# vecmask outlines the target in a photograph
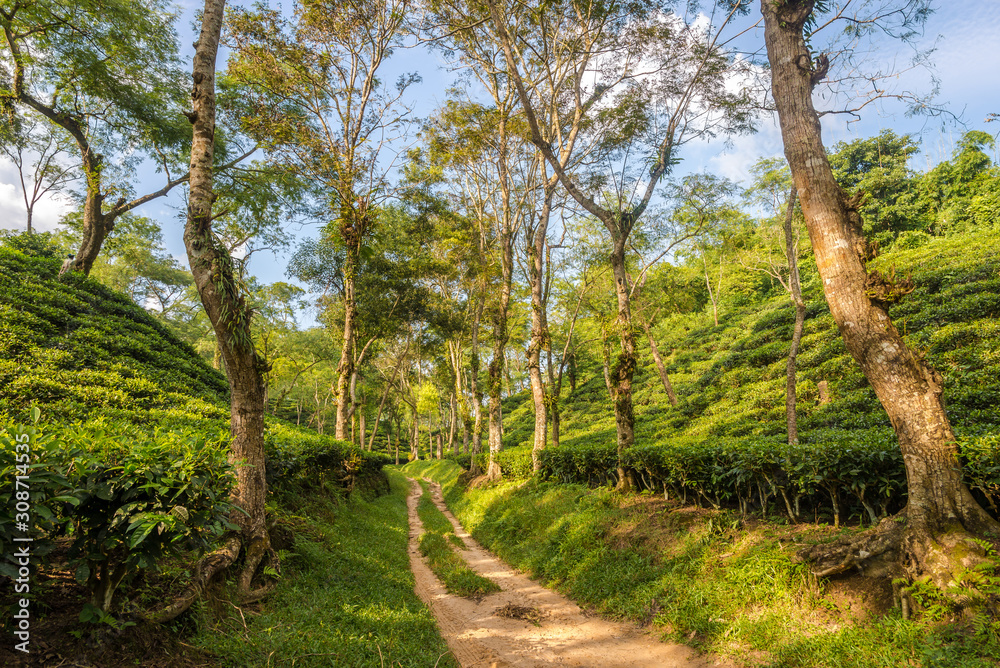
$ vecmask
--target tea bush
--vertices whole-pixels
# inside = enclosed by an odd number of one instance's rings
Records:
[[[28,434],[33,458],[26,473],[31,491],[32,533],[40,545],[51,546],[52,539],[68,534],[72,539],[69,556],[78,580],[91,590],[94,605],[105,611],[111,611],[117,587],[143,570],[155,569],[166,553],[205,550],[230,527],[227,518],[233,509],[227,500],[234,479],[227,458],[228,434],[222,431],[158,430],[143,432],[130,425],[97,419],[86,425],[23,427],[0,424],[0,466],[6,474],[17,464],[17,435]],[[0,512],[0,532],[5,556],[10,554],[16,521],[7,502]],[[0,500],[9,501],[16,493],[13,475],[7,475],[0,482]],[[2,571],[9,575],[9,564]]]

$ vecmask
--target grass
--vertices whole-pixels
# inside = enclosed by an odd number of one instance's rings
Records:
[[[622,496],[605,489],[530,481],[466,490],[456,482],[462,469],[452,462],[417,461],[403,468],[408,475],[429,477],[442,483],[447,503],[474,537],[504,560],[588,607],[612,617],[655,626],[668,638],[762,668],[886,668],[898,666],[949,666],[973,668],[996,665],[1000,650],[996,620],[980,620],[982,626],[903,620],[894,609],[883,615],[854,613],[833,586],[812,584],[804,565],[793,563],[794,541],[813,538],[776,524],[745,525],[737,515],[707,510],[679,509],[651,497]],[[808,532],[829,534],[830,530],[812,526]]]
[[[475,573],[454,549],[464,547],[460,539],[454,534],[452,524],[433,502],[427,483],[420,480],[422,492],[418,505],[418,514],[426,532],[420,538],[420,551],[428,560],[429,566],[450,593],[469,598],[477,598],[501,589],[496,583]]]
[[[370,501],[353,496],[338,503],[336,496],[320,493],[290,494],[280,501],[283,509],[296,508],[301,515],[293,515],[287,510],[277,510],[281,523],[295,532],[295,543],[283,561],[284,576],[276,593],[264,601],[258,613],[237,613],[232,609],[222,622],[201,621],[204,629],[196,639],[196,645],[217,655],[225,666],[340,666],[390,668],[457,667],[438,631],[432,615],[414,593],[414,578],[409,568],[406,497],[409,484],[399,472],[389,471],[391,493]]]

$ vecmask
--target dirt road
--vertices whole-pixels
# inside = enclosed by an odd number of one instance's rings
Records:
[[[451,522],[457,535],[467,547],[460,554],[474,570],[497,583],[502,590],[476,601],[449,594],[429,569],[418,550],[418,538],[424,532],[416,510],[421,491],[420,487],[414,480],[408,500],[410,531],[410,563],[416,578],[416,591],[432,611],[451,650],[464,668],[490,668],[558,666],[605,668],[705,668],[712,666],[732,666],[725,662],[702,656],[685,646],[665,643],[631,625],[607,621],[599,617],[586,615],[574,602],[513,571],[480,546],[468,535],[443,503],[439,485],[432,483],[434,501]]]

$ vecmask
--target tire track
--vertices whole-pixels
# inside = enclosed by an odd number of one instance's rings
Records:
[[[411,478],[411,491],[407,501],[410,521],[410,559],[416,582],[416,591],[438,620],[443,637],[463,668],[530,668],[548,666],[564,666],[614,668],[706,668],[733,664],[702,655],[683,645],[661,643],[653,636],[630,624],[618,623],[587,615],[576,603],[512,570],[479,545],[465,530],[444,504],[439,484],[431,482],[432,498],[452,524],[456,534],[467,547],[460,554],[475,571],[499,584],[502,590],[476,601],[449,594],[429,569],[418,550],[419,538],[423,531],[416,509],[422,488]],[[496,614],[499,609],[510,605],[536,609],[542,620],[537,624]]]

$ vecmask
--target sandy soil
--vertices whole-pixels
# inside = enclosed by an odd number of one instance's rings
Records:
[[[632,625],[612,622],[587,614],[573,602],[512,570],[476,543],[465,531],[444,505],[438,485],[432,483],[434,500],[455,527],[455,533],[467,547],[461,554],[474,570],[497,583],[503,590],[476,601],[449,594],[429,569],[418,550],[418,539],[423,531],[416,509],[421,490],[414,480],[408,500],[410,535],[410,561],[416,580],[416,592],[433,612],[448,646],[464,668],[488,668],[566,666],[612,668],[703,668],[733,664],[702,655],[685,646],[663,643]],[[539,619],[537,623],[499,615],[498,610],[515,610],[536,609]]]

